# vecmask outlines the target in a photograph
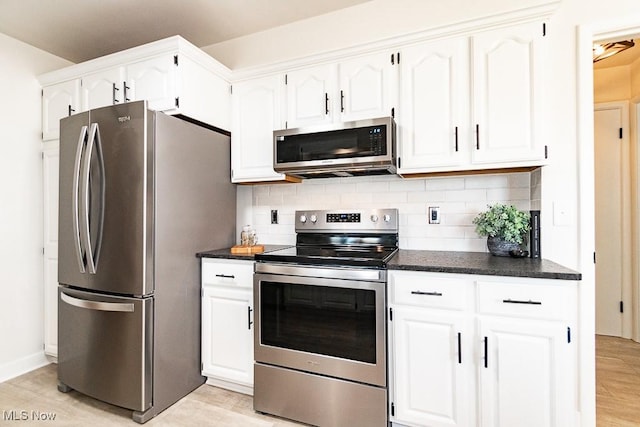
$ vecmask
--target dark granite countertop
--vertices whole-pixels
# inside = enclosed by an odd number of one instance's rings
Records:
[[[197,253],[195,257],[202,258],[211,258],[226,259],[249,260],[254,260],[254,254],[232,254],[229,248],[224,248],[222,249],[218,249],[201,252]],[[269,252],[290,247],[293,245],[265,245],[264,244],[265,248],[264,252]]]
[[[386,267],[390,270],[408,270],[434,272],[505,276],[570,280],[581,280],[581,274],[551,261],[542,259],[502,257],[494,256],[488,253],[478,252],[431,251],[419,250],[406,250],[400,249]]]

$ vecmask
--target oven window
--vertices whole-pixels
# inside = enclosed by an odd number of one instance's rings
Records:
[[[317,286],[261,281],[261,344],[266,345],[376,364],[376,344],[375,291],[323,286]]]

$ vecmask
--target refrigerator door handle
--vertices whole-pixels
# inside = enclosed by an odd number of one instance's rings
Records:
[[[102,242],[104,218],[105,192],[105,169],[98,123],[91,123],[89,142],[87,148],[85,159],[85,165],[82,186],[83,184],[84,206],[83,227],[85,236],[87,267],[89,274],[96,274],[99,255]],[[90,218],[91,214],[90,205],[91,195],[90,191],[91,187],[91,161],[94,148],[96,152],[97,168],[93,177],[99,177],[99,195],[98,218]],[[90,220],[97,222],[97,227],[96,236],[92,236],[90,226]],[[95,237],[95,241],[92,241],[92,237]]]
[[[115,303],[92,301],[76,298],[68,295],[63,292],[60,295],[63,301],[70,305],[80,308],[99,311],[118,312],[134,312],[134,303]]]
[[[80,194],[79,181],[80,181],[82,153],[85,145],[88,131],[88,126],[82,126],[77,144],[76,151],[73,174],[72,203],[73,231],[75,251],[79,267],[80,273],[85,273],[84,254],[83,247],[82,249],[81,232],[79,226],[80,204],[79,200]]]

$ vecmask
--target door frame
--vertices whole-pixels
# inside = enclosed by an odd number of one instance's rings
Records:
[[[595,266],[593,260],[593,254],[595,249],[594,178],[594,127],[593,108],[594,104],[593,87],[594,87],[592,49],[593,41],[614,37],[623,37],[634,34],[640,34],[640,16],[632,17],[624,16],[605,23],[585,24],[577,26],[576,51],[577,141],[578,176],[578,264],[583,278],[579,290],[579,323],[580,327],[579,360],[579,382],[580,386],[579,403],[581,414],[581,426],[596,426],[595,368]]]
[[[634,167],[630,169],[630,187],[631,231],[631,246],[632,250],[631,261],[631,278],[632,318],[631,339],[640,343],[640,197],[638,193],[640,188],[640,96],[636,96],[629,101],[629,148],[631,159]]]
[[[632,214],[634,210],[631,204],[631,194],[630,187],[632,178],[631,176],[630,139],[629,100],[594,103],[594,112],[600,110],[619,110],[621,114],[621,125],[623,130],[622,139],[622,156],[621,173],[622,177],[621,186],[621,226],[627,230],[632,229]],[[623,256],[621,268],[621,293],[620,298],[629,309],[623,310],[621,318],[620,338],[632,339],[635,328],[633,322],[636,310],[636,304],[633,298],[632,267],[634,256],[632,249],[632,234],[622,233],[621,247]],[[594,189],[594,208],[595,206],[595,187]],[[599,286],[596,281],[595,286]]]

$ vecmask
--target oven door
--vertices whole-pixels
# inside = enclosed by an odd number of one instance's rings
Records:
[[[255,361],[261,363],[385,387],[386,379],[385,282],[367,281],[261,273],[256,272],[254,276],[254,303],[256,324],[255,335]],[[295,268],[313,275],[315,268]]]

